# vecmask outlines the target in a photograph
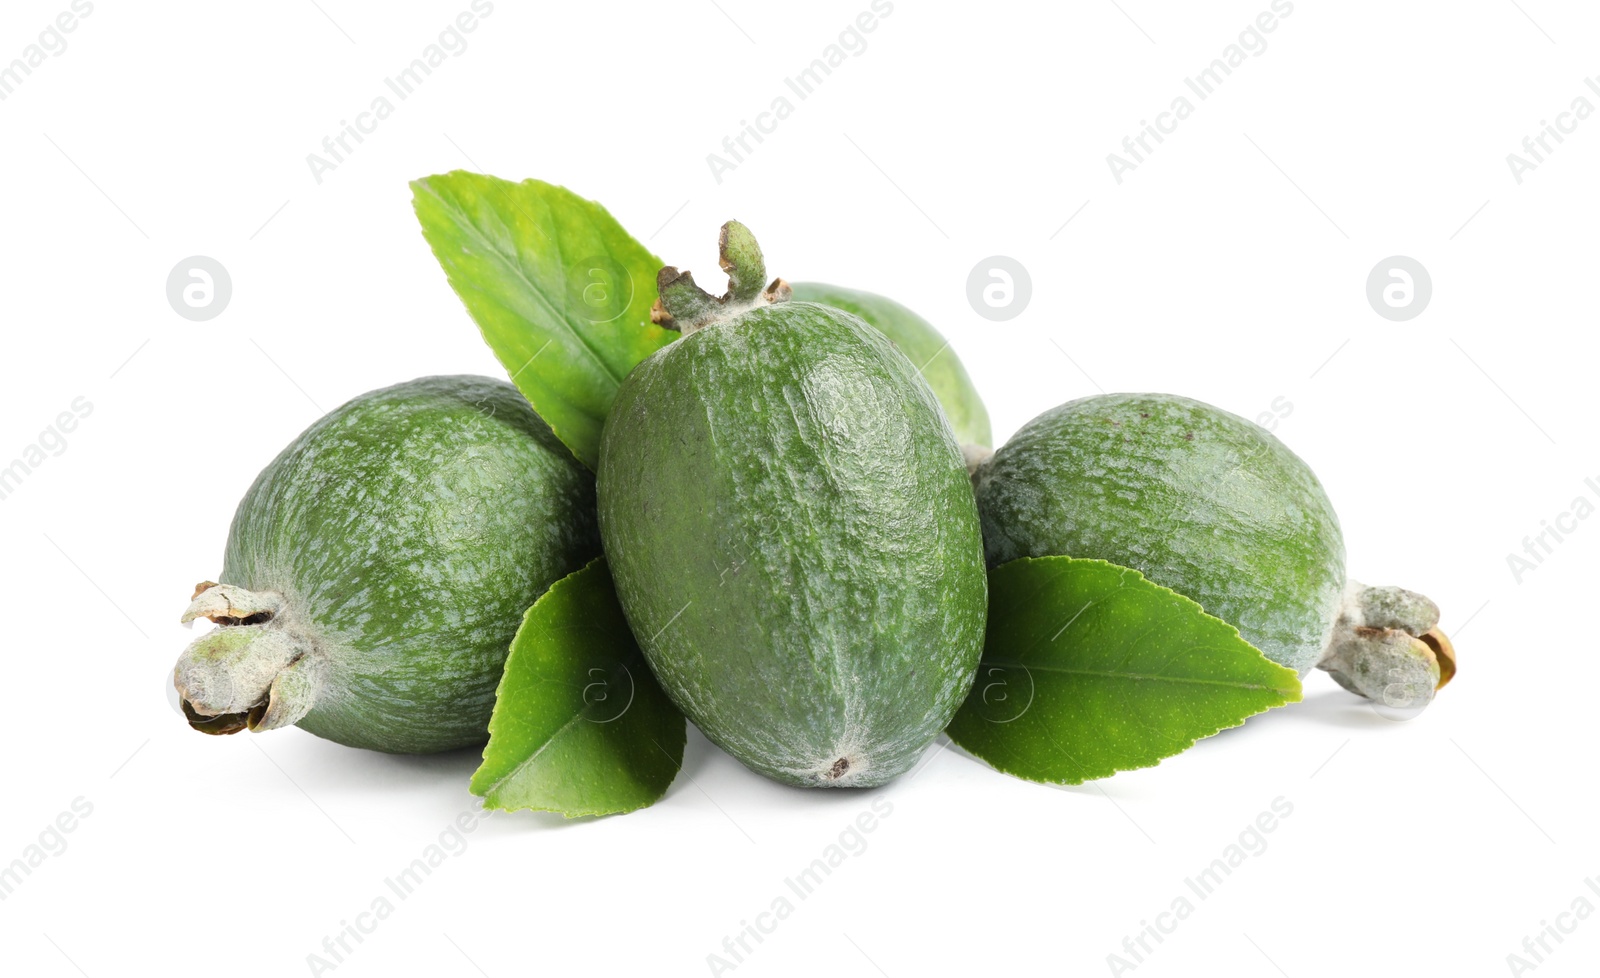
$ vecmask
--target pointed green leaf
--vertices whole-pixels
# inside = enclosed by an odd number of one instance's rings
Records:
[[[1296,672],[1269,661],[1231,625],[1205,613],[1197,603],[1144,578],[1138,571],[1099,561],[1055,556],[1014,560],[991,571],[987,643],[972,692],[947,729],[956,744],[1002,771],[1033,781],[1073,784],[1155,764],[1252,715],[1300,699],[1301,687]]]
[[[638,648],[617,601],[604,558],[599,558],[555,584],[530,608],[514,641],[497,694],[483,763],[471,780],[471,792],[484,798],[484,806],[506,810],[530,809],[559,812],[569,817],[627,812],[652,804],[664,794],[681,767],[686,738],[686,722],[658,686]]]
[[[679,335],[651,324],[649,312],[656,298],[656,276],[663,263],[627,233],[604,208],[561,187],[534,180],[515,183],[484,175],[457,171],[413,181],[414,208],[427,241],[491,349],[535,409],[582,462],[595,467],[601,430],[618,386],[634,365]]]

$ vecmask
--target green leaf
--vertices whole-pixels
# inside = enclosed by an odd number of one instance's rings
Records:
[[[1033,781],[1073,784],[1155,764],[1252,715],[1301,699],[1297,673],[1273,662],[1240,637],[1236,627],[1205,613],[1196,602],[1147,580],[1140,572],[1103,561],[1055,556],[1014,560],[991,571],[987,643],[973,690],[947,729],[955,743],[1002,771]]]
[[[529,609],[514,641],[497,694],[483,763],[471,779],[471,792],[484,798],[485,806],[510,811],[526,808],[561,813],[569,817],[627,812],[652,804],[664,794],[681,767],[686,738],[686,722],[655,682],[624,618],[604,558],[599,558],[555,584]]]
[[[663,263],[629,235],[604,208],[561,187],[534,180],[515,183],[484,175],[456,171],[413,181],[414,208],[430,247],[486,340],[514,382],[569,449],[591,469],[596,465],[601,429],[617,389],[633,366],[679,335],[651,324],[649,311],[656,298],[656,277]]]

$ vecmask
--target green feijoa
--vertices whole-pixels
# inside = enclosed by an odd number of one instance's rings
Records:
[[[1195,600],[1209,613],[1237,626],[1242,636],[1274,661],[1304,674],[1319,660],[1339,610],[1345,585],[1345,552],[1339,521],[1317,478],[1303,461],[1262,427],[1202,402],[1165,394],[1113,394],[1080,399],[1051,409],[1028,423],[976,471],[975,482],[990,565],[1021,557],[1053,555],[1100,559],[1139,570],[1152,581]]]
[[[1303,675],[1318,665],[1349,689],[1396,710],[1421,710],[1454,671],[1454,651],[1437,627],[1439,609],[1424,596],[1395,587],[1370,587],[1346,578],[1344,542],[1335,511],[1310,467],[1267,430],[1224,410],[1193,399],[1167,394],[1109,394],[1067,402],[1032,420],[973,473],[990,566],[1020,558],[1053,555],[1097,559],[1138,570],[1149,580],[1194,600],[1208,613],[1236,626],[1242,636],[1272,660]]]
[[[889,298],[869,292],[821,283],[793,283],[792,290],[793,299],[818,303],[851,312],[887,336],[904,355],[916,366],[937,397],[961,444],[989,448],[993,442],[988,412],[965,368],[945,338],[929,322],[907,307]]]
[[[860,318],[836,308],[791,300],[781,279],[762,289],[765,273],[759,249],[744,226],[731,222],[722,231],[723,266],[730,274],[729,294],[713,299],[672,267],[662,270],[657,320],[687,334],[644,361],[625,379],[603,433],[598,476],[601,533],[621,604],[652,670],[675,703],[709,738],[751,768],[781,782],[805,786],[872,786],[908,770],[954,714],[970,687],[983,640],[987,593],[980,530],[961,452],[931,392],[910,361]]]
[[[598,555],[593,479],[510,384],[478,376],[427,377],[359,396],[313,424],[267,466],[241,500],[229,535],[220,582],[201,584],[184,619],[210,618],[221,626],[196,640],[178,661],[174,680],[194,728],[217,734],[294,725],[343,744],[392,752],[434,752],[483,743],[507,649],[527,608],[553,583]]]

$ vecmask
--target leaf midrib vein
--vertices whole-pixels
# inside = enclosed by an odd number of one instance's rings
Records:
[[[490,785],[486,793],[498,790],[508,783],[520,777],[527,768],[531,765],[551,746],[558,740],[575,724],[583,718],[583,710],[574,713],[572,718],[551,734],[539,748],[505,775],[494,780]]]
[[[1024,662],[1019,660],[1010,661],[990,660],[985,659],[983,664],[1017,667],[1032,671],[1078,675],[1106,678],[1224,686],[1246,690],[1258,689],[1284,693],[1288,691],[1276,686],[1254,683],[1242,683],[1223,680],[1121,672],[1109,672]]]
[[[486,250],[514,272],[515,277],[523,283],[538,305],[544,307],[550,315],[578,344],[601,369],[611,381],[614,389],[619,387],[623,378],[617,375],[563,313],[557,310],[541,289],[530,280],[524,271],[519,255],[509,256],[479,230],[464,210],[447,200],[430,186],[429,190],[454,219],[457,225],[470,233]],[[552,243],[560,256],[562,250],[559,241],[552,239]],[[507,229],[514,243],[516,235],[513,228],[507,225]]]

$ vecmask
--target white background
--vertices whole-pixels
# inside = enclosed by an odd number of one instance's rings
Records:
[[[1600,64],[1600,10],[1551,0],[1445,3],[1302,2],[1207,101],[1183,86],[1268,7],[1268,1],[895,4],[868,42],[803,103],[784,88],[869,2],[500,3],[453,56],[319,184],[305,162],[469,3],[101,3],[0,106],[1,464],[19,456],[80,396],[94,411],[0,507],[5,676],[0,685],[0,863],[20,856],[78,798],[93,810],[0,906],[6,974],[109,976],[147,970],[293,976],[475,802],[466,789],[476,752],[412,759],[349,750],[298,731],[208,739],[189,731],[164,696],[192,583],[216,575],[232,507],[259,468],[317,415],[366,390],[431,372],[501,373],[418,234],[407,180],[456,167],[557,182],[604,202],[653,251],[713,284],[715,228],[735,216],[756,229],[775,273],[879,290],[911,304],[946,332],[987,398],[1000,440],[1046,407],[1102,389],[1179,391],[1254,418],[1280,397],[1293,406],[1276,431],[1318,471],[1341,513],[1354,576],[1430,593],[1459,645],[1462,675],[1419,720],[1389,722],[1316,672],[1301,704],[1257,718],[1155,768],[1068,790],[1025,784],[945,747],[902,781],[872,794],[791,790],[763,781],[692,733],[683,775],[653,809],[603,821],[497,814],[330,972],[342,975],[709,974],[712,955],[875,800],[893,805],[867,843],[730,973],[749,975],[1107,974],[1123,940],[1186,894],[1196,910],[1137,966],[1137,975],[1507,974],[1524,939],[1571,908],[1600,869],[1591,784],[1596,642],[1584,623],[1594,600],[1600,520],[1585,520],[1518,582],[1506,558],[1595,489],[1595,222],[1600,120],[1586,120],[1518,184],[1505,157],[1580,96]],[[180,319],[164,297],[168,271],[189,255],[213,256],[232,272],[232,303],[209,323]],[[1389,255],[1413,256],[1432,272],[1432,304],[1408,323],[1379,318],[1364,297],[1368,271]],[[994,324],[969,308],[964,285],[975,263],[998,253],[1031,271],[1033,300],[1018,319]],[[1294,811],[1207,901],[1183,886],[1281,796]],[[1119,185],[1105,157],[1180,94],[1195,112]],[[795,112],[719,184],[705,156],[784,93]],[[1600,955],[1600,919],[1573,917],[1537,975],[1592,975]],[[0,64],[20,55],[69,3],[9,0],[0,11]]]

